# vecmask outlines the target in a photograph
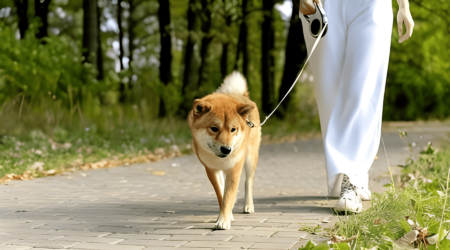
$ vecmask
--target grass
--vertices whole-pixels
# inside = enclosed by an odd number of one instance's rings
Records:
[[[0,137],[0,177],[13,173],[21,174],[36,162],[43,162],[45,170],[55,169],[60,170],[71,166],[74,162],[89,163],[107,159],[119,160],[144,154],[148,154],[158,148],[163,148],[167,149],[175,144],[183,152],[190,152],[191,135],[187,124],[177,120],[165,119],[167,120],[158,120],[148,124],[138,124],[130,122],[125,126],[115,127],[106,131],[98,129],[94,124],[82,128],[69,130],[59,126],[45,132],[41,129],[34,129],[30,131],[20,131],[13,134],[4,135]]]
[[[353,243],[357,249],[377,247],[381,249],[394,249],[399,247],[395,241],[401,238],[407,233],[415,229],[422,231],[426,228],[424,235],[426,239],[439,234],[440,239],[446,236],[445,230],[450,230],[450,209],[447,203],[449,192],[448,184],[450,176],[450,145],[444,146],[443,150],[439,152],[430,145],[424,151],[408,160],[408,164],[404,167],[402,177],[402,185],[395,190],[391,185],[389,190],[381,194],[373,194],[372,203],[369,209],[359,214],[343,217],[339,217],[340,221],[336,225],[333,234],[349,238],[358,234],[357,238]],[[443,240],[434,245],[426,246],[416,240],[415,247],[421,249],[436,249],[441,242],[441,249],[447,249],[448,240]],[[407,217],[417,224],[413,226],[408,224]]]
[[[20,175],[30,169],[34,165],[43,163],[43,173],[50,170],[54,170],[58,173],[71,168],[105,160],[124,160],[154,153],[156,149],[163,148],[166,152],[175,145],[182,153],[188,154],[192,152],[191,144],[192,138],[186,119],[174,118],[157,119],[140,116],[139,112],[133,107],[121,107],[111,110],[102,110],[101,115],[92,119],[52,109],[48,109],[43,112],[30,111],[23,113],[17,104],[16,110],[0,112],[0,120],[5,121],[0,128],[0,178],[10,174]],[[283,121],[273,117],[263,126],[263,142],[275,142],[292,141],[299,138],[313,136],[318,134],[318,126],[302,120],[298,121]],[[37,177],[46,175],[36,171],[33,176]]]

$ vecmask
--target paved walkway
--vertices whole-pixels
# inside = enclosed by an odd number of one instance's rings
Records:
[[[208,181],[203,168],[195,156],[185,156],[155,163],[84,171],[26,181],[14,181],[6,185],[0,185],[0,249],[105,249],[109,250],[162,249],[297,249],[311,239],[319,242],[326,239],[299,230],[306,225],[330,227],[336,219],[330,209],[336,201],[327,200],[323,147],[320,138],[289,143],[262,146],[254,187],[255,214],[242,214],[244,189],[241,183],[234,212],[235,221],[231,230],[213,231],[214,222],[218,214],[218,207],[213,189]],[[384,136],[391,165],[400,164],[408,157],[407,141],[402,141],[396,132],[386,132]],[[381,150],[371,170],[371,189],[381,191],[381,185],[389,182],[388,168]],[[410,141],[416,140],[417,146],[424,146],[428,140],[437,140],[449,131],[439,130],[410,132]],[[155,171],[164,171],[165,175],[153,175]]]

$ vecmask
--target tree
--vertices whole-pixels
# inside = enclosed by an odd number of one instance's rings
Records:
[[[130,13],[128,21],[128,36],[129,40],[128,44],[129,56],[129,67],[131,67],[131,63],[133,60],[133,53],[135,48],[134,45],[134,40],[136,36],[134,29],[137,24],[135,20],[134,21],[132,13],[133,14],[136,8],[136,6],[134,2],[134,0],[128,0],[129,8],[129,13]],[[132,85],[130,83],[129,87],[130,89]]]
[[[185,99],[180,106],[180,114],[181,116],[185,115],[192,106],[193,99],[188,94],[188,88],[193,85],[194,81],[195,72],[194,71],[194,48],[195,44],[194,37],[194,33],[197,21],[196,14],[196,8],[197,0],[189,0],[189,5],[187,13],[187,25],[188,35],[185,48],[184,49],[184,55],[183,62],[184,70],[183,74],[182,93]]]
[[[18,22],[20,37],[20,39],[24,39],[25,37],[25,33],[29,26],[28,15],[27,16],[28,10],[28,0],[14,0],[14,3],[18,13]]]
[[[210,34],[212,23],[212,4],[214,0],[201,0],[202,11],[200,15],[202,36],[200,48],[200,57],[201,61],[200,66],[198,73],[199,78],[198,83],[198,88],[199,90],[207,80],[206,65],[206,61],[208,49],[214,37]]]
[[[298,15],[299,5],[298,0],[292,0],[293,6],[287,40],[285,51],[285,63],[283,75],[281,84],[279,88],[279,96],[278,101],[280,102],[287,92],[295,80],[298,73],[301,69],[303,61],[307,58],[307,52],[306,45],[304,40],[302,24],[300,19]],[[290,101],[290,96],[288,95],[281,105],[280,112],[276,113],[282,116],[280,117],[285,117],[285,113]]]
[[[220,62],[220,66],[222,77],[223,78],[227,77],[228,71],[228,54],[229,40],[228,40],[222,44],[222,53]],[[228,31],[230,27],[231,26],[232,20],[231,10],[227,8],[227,0],[224,0],[223,4],[225,24]]]
[[[273,52],[274,48],[274,43],[275,33],[273,25],[273,9],[275,4],[275,0],[263,0],[263,15],[264,17],[262,25],[262,37],[261,35],[262,43],[261,73],[262,81],[262,110],[267,114],[271,112],[275,105],[275,95],[274,76],[274,72],[275,60]]]
[[[97,42],[96,61],[96,65],[98,73],[97,78],[98,80],[102,80],[104,78],[103,65],[103,61],[101,43],[101,38],[100,33],[101,35],[100,28],[100,18],[101,14],[100,13],[100,9],[97,4],[96,8],[97,14]]]
[[[172,46],[170,30],[170,26],[171,22],[170,17],[170,5],[169,0],[159,0],[159,7],[158,11],[160,34],[160,47],[161,45],[160,55],[159,78],[162,83],[166,86],[172,81],[172,70],[171,66],[172,60],[172,54],[171,52]],[[164,117],[167,113],[163,97],[162,95],[160,98],[159,116]]]
[[[120,71],[123,71],[124,67],[123,62],[124,51],[123,44],[123,37],[122,18],[122,0],[118,0],[117,16],[117,20],[119,33],[119,55],[120,67]],[[120,102],[124,102],[125,100],[125,86],[126,84],[122,81],[120,84]]]
[[[249,60],[247,44],[248,34],[248,28],[245,18],[246,20],[247,12],[247,8],[248,0],[242,0],[242,19],[239,30],[239,34],[237,47],[236,58],[234,66],[234,70],[238,70],[238,62],[240,57],[240,53],[242,50],[243,59],[242,68],[242,72],[244,76],[248,78],[248,70]]]
[[[98,7],[97,0],[83,0],[83,10],[84,14],[83,19],[83,38],[82,43],[84,60],[83,63],[90,63],[96,65],[98,73],[97,77],[99,80],[103,79],[103,65],[101,49],[100,30],[99,28],[100,24],[99,20],[100,12]]]
[[[42,24],[39,28],[37,33],[36,34],[36,38],[41,39],[48,36],[48,11],[51,0],[35,0],[35,16],[39,18],[40,19]],[[43,43],[45,43],[44,40]]]

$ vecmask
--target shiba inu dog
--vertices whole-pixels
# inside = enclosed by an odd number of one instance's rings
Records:
[[[196,99],[193,104],[193,108],[189,114],[188,121],[192,133],[194,149],[198,158],[205,168],[208,177],[215,191],[219,204],[220,212],[215,229],[230,229],[233,219],[232,210],[235,203],[241,172],[244,167],[246,173],[244,213],[254,213],[252,190],[253,181],[258,159],[261,136],[261,129],[258,109],[256,104],[250,100],[245,78],[239,72],[234,72],[224,79],[224,83],[218,88],[216,92],[201,99]]]

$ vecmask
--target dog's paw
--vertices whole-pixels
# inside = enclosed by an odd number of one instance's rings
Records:
[[[254,213],[254,205],[252,204],[248,204],[250,205],[245,205],[243,210],[245,210],[242,212],[250,214]]]
[[[235,221],[233,214],[232,212],[230,215],[230,220],[231,222]]]
[[[223,217],[219,217],[219,218],[214,228],[215,229],[222,230],[226,230],[231,228],[231,220],[229,219],[224,219]]]

